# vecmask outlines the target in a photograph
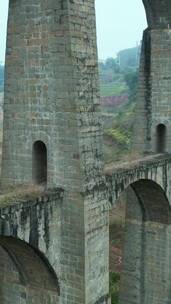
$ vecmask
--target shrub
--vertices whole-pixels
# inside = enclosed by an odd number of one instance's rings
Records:
[[[111,272],[110,275],[110,290],[111,300],[111,304],[118,304],[119,302],[119,296],[120,280],[120,275],[119,273]]]

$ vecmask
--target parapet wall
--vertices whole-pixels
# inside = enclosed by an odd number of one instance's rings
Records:
[[[171,183],[170,179],[171,169],[171,158],[169,154],[164,155],[147,157],[137,161],[133,161],[128,163],[122,163],[122,164],[109,167],[106,166],[105,170],[107,187],[108,194],[109,200],[111,204],[115,204],[116,200],[123,191],[127,189],[128,186],[139,180],[143,179],[147,180],[151,180],[157,183],[165,192],[170,202],[171,200]]]

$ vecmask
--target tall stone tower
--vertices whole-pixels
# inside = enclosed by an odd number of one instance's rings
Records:
[[[47,182],[48,187],[70,185],[70,178],[77,179],[77,172],[87,158],[88,153],[88,162],[86,166],[86,171],[93,164],[92,176],[100,167],[99,155],[101,158],[101,123],[99,117],[99,99],[97,65],[94,1],[88,1],[87,5],[82,1],[55,1],[37,0],[33,2],[22,0],[20,1],[10,1],[9,12],[6,57],[5,82],[4,125],[2,170],[2,184],[19,184],[37,182]]]
[[[9,11],[7,41],[5,79],[4,128],[2,166],[2,186],[22,184],[45,183],[49,188],[60,187],[64,188],[65,198],[61,210],[61,255],[59,279],[61,292],[60,304],[92,304],[96,303],[107,304],[109,297],[108,260],[108,214],[106,206],[105,184],[103,176],[102,147],[102,129],[99,108],[98,66],[97,62],[95,12],[94,0],[83,1],[79,0],[37,0],[31,1],[25,0],[9,1]]]
[[[148,24],[148,28],[144,31],[140,67],[139,90],[137,101],[136,116],[136,129],[134,141],[134,148],[139,151],[151,153],[152,152],[156,153],[171,152],[171,64],[170,60],[171,54],[171,1],[167,0],[143,0],[146,12]]]

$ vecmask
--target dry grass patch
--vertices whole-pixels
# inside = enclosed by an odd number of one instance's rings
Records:
[[[14,203],[20,203],[24,201],[31,200],[35,199],[41,196],[45,193],[45,188],[42,184],[41,186],[30,184],[32,185],[19,185],[12,187],[4,188],[0,193],[0,207],[6,206],[7,205],[13,202]]]

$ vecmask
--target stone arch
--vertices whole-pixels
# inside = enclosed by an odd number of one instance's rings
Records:
[[[37,184],[47,184],[47,149],[45,144],[43,141],[37,140],[39,141],[35,141],[33,145],[33,181]]]
[[[145,179],[140,179],[130,185],[138,199],[139,203],[140,204],[143,211],[143,221],[148,221],[157,222],[165,224],[171,224],[171,209],[166,195],[164,190],[163,190],[159,184],[151,180]]]
[[[166,147],[167,133],[167,129],[165,125],[161,123],[156,126],[156,152],[158,153],[162,153],[166,152]]]
[[[121,277],[120,300],[120,304],[128,303],[145,303],[150,304],[161,303],[165,304],[168,303],[171,291],[171,288],[169,284],[171,273],[170,266],[171,252],[167,249],[170,247],[171,239],[171,209],[167,198],[163,189],[155,182],[151,180],[142,179],[131,184],[126,190],[127,200],[126,213],[125,236],[123,255],[123,268]]]
[[[157,0],[142,0],[145,8],[147,17],[148,25],[151,29],[156,28],[170,28],[171,24],[170,18],[170,14],[171,4],[169,0],[163,0],[165,1]]]
[[[4,304],[14,303],[18,303],[22,302],[24,304],[30,303],[37,304],[46,304],[47,302],[50,304],[57,304],[59,299],[59,295],[60,291],[57,277],[54,271],[43,254],[33,248],[23,241],[10,237],[0,236],[0,302]]]

